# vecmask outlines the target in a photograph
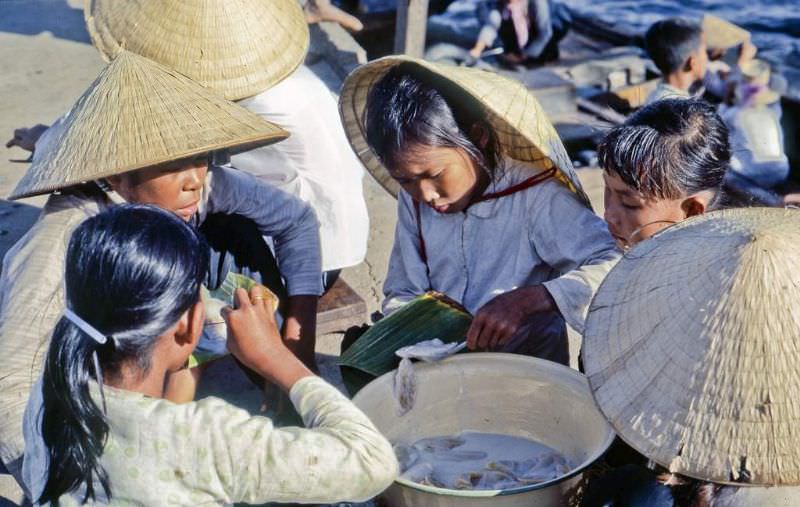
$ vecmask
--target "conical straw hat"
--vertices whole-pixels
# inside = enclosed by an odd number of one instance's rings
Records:
[[[583,343],[583,364],[598,406],[621,437],[636,450],[675,473],[719,483],[740,482],[763,485],[800,485],[800,248],[800,211],[780,209],[753,208],[714,212],[674,226],[633,248],[606,277],[591,305]]]
[[[374,84],[382,78],[391,68],[404,63],[411,63],[434,73],[461,89],[482,104],[496,133],[504,154],[514,159],[531,163],[543,172],[555,166],[559,169],[558,177],[582,198],[588,205],[589,201],[584,193],[560,138],[536,99],[523,84],[487,71],[471,68],[433,63],[405,56],[390,56],[370,62],[354,70],[345,80],[340,97],[340,112],[347,136],[354,150],[368,170],[387,191],[396,196],[400,187],[369,146],[366,139],[365,110],[368,96]]]
[[[243,150],[281,140],[289,136],[285,131],[172,70],[129,52],[123,52],[106,67],[78,100],[60,126],[51,147],[32,164],[9,198],[16,199],[49,192],[84,182],[225,148]]]
[[[742,28],[722,18],[709,14],[705,14],[702,20],[702,28],[706,38],[707,46],[712,49],[726,49],[733,48],[741,44],[750,39],[750,33]]]
[[[238,100],[255,95],[275,85],[294,71],[303,62],[309,43],[309,32],[302,9],[296,0],[85,0],[84,16],[93,43],[108,62],[123,48],[142,55],[175,70],[220,93],[230,100]]]

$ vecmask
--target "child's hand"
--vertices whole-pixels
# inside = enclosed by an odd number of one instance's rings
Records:
[[[739,49],[739,53],[737,62],[740,67],[747,63],[753,60],[756,56],[758,49],[749,39],[741,45]]]
[[[15,129],[13,137],[6,143],[6,148],[10,148],[13,146],[17,146],[27,151],[33,152],[35,148],[35,144],[44,132],[48,129],[48,125],[38,124],[30,128],[23,128]]]
[[[285,346],[277,327],[269,298],[262,287],[257,286],[250,289],[249,295],[244,289],[237,289],[234,294],[236,310],[226,307],[221,313],[228,327],[228,336],[227,345],[232,354],[248,367],[287,390],[300,378],[311,374]]]
[[[493,349],[508,342],[516,333],[520,327],[531,314],[554,310],[556,306],[545,286],[538,286],[519,288],[500,295],[485,304],[477,313],[467,333],[467,344],[470,349]]]

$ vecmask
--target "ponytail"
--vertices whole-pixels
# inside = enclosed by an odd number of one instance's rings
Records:
[[[82,502],[96,500],[95,479],[99,482],[106,497],[110,498],[109,479],[99,460],[110,428],[104,414],[91,397],[90,383],[99,373],[95,366],[98,349],[113,347],[112,339],[103,345],[91,338],[76,325],[63,317],[56,327],[52,338],[43,373],[43,400],[42,435],[48,449],[49,461],[47,483],[37,503],[58,505],[58,499],[65,493],[85,484],[85,492]]]
[[[192,227],[182,221],[173,213],[148,205],[121,205],[86,220],[73,233],[67,251],[65,281],[67,309],[54,330],[43,372],[41,430],[49,458],[46,483],[37,503],[57,505],[62,495],[84,488],[83,502],[111,500],[110,478],[100,462],[109,432],[109,422],[106,416],[103,379],[119,381],[124,368],[144,377],[150,368],[153,350],[158,339],[198,301],[201,282],[208,269],[208,247]],[[99,384],[102,410],[92,398],[92,380]]]

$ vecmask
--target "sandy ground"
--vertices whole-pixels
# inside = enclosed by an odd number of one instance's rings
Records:
[[[3,0],[0,4],[0,138],[4,142],[12,136],[14,128],[42,123],[48,124],[65,112],[92,81],[104,65],[98,54],[91,45],[85,30],[80,0]],[[395,226],[395,201],[368,175],[364,180],[364,192],[370,214],[371,228],[367,258],[361,265],[344,271],[343,278],[366,300],[368,311],[365,320],[380,307],[382,282],[386,272]],[[263,403],[263,394],[246,379],[232,361],[222,360],[210,368],[201,387],[201,395],[217,394],[250,411],[259,411]],[[0,256],[30,227],[37,216],[44,198],[33,198],[18,202],[0,201]],[[8,150],[0,149],[0,196],[7,196],[27,168],[27,153],[16,148]],[[342,335],[319,336],[317,348],[323,375],[335,382],[339,376],[334,362]],[[328,58],[313,54],[308,63],[336,94],[340,86],[343,69],[338,58]],[[9,475],[0,474],[0,505],[13,505],[21,501],[21,493]],[[602,183],[597,170],[582,170],[581,175],[597,208],[602,198]],[[579,337],[571,336],[571,348],[574,357],[579,347]]]

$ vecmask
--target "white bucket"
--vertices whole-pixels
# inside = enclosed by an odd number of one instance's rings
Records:
[[[387,373],[365,386],[353,399],[354,403],[369,416],[376,426],[392,442],[413,442],[422,438],[454,434],[467,430],[519,436],[540,442],[562,453],[570,462],[580,464],[566,476],[544,483],[507,490],[461,491],[425,486],[399,478],[383,495],[392,507],[466,507],[481,506],[504,507],[556,506],[567,505],[583,471],[606,451],[614,438],[613,430],[596,407],[585,377],[575,370],[552,362],[520,355],[497,353],[470,353],[455,356],[439,363],[416,363],[417,393],[414,408],[402,417],[397,416],[392,392],[394,372]]]

